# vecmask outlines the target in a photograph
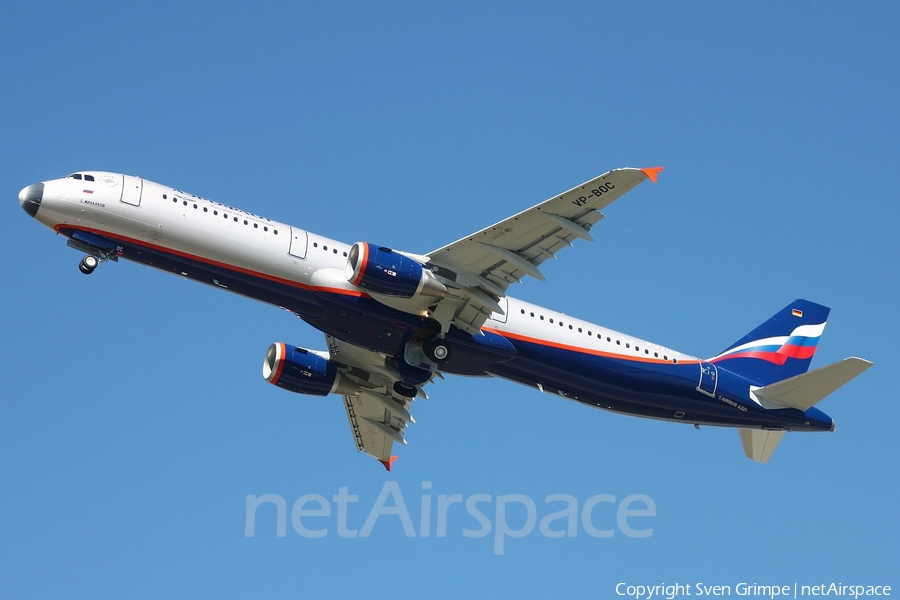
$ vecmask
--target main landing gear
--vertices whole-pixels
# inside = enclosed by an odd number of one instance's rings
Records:
[[[415,336],[404,344],[402,353],[394,358],[401,378],[393,384],[393,392],[401,397],[414,398],[419,392],[418,386],[428,382],[439,369],[440,364],[445,363],[451,357],[451,350],[450,345],[444,337],[433,337],[423,342],[421,337],[416,340]]]
[[[79,270],[83,273],[87,275],[91,274],[95,270],[98,265],[100,261],[98,257],[91,255],[87,255],[82,258],[79,264]]]
[[[417,394],[418,389],[414,386],[409,384],[402,381],[398,381],[393,384],[393,388],[394,392],[401,396],[409,398],[414,398]]]
[[[445,339],[436,337],[426,341],[423,345],[423,351],[428,358],[436,364],[440,364],[447,361],[450,356],[450,349]]]

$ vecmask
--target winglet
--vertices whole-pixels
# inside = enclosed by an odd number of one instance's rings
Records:
[[[649,168],[645,168],[641,169],[641,170],[653,183],[657,183],[658,173],[665,169],[662,167],[653,167]]]
[[[387,471],[391,471],[393,463],[399,457],[397,456],[389,456],[391,457],[387,460],[379,460],[380,463],[383,464]]]

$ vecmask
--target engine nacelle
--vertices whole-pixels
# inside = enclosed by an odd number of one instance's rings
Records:
[[[312,395],[325,396],[331,393],[346,394],[354,394],[358,391],[357,386],[338,371],[335,363],[308,350],[278,342],[271,345],[267,351],[263,366],[263,376],[268,382],[293,392]]]
[[[357,242],[350,250],[346,267],[346,276],[349,283],[374,293],[407,299],[418,295],[436,297],[442,297],[447,291],[446,287],[436,279],[432,273],[416,260],[386,247],[380,247],[364,242]]]

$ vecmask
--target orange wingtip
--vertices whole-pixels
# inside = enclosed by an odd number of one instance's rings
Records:
[[[654,183],[657,183],[658,173],[665,169],[662,167],[654,167],[650,168],[645,168],[640,170],[647,175],[650,180]]]
[[[387,460],[379,460],[384,466],[385,467],[387,471],[391,471],[393,463],[399,457],[397,456],[392,456]]]

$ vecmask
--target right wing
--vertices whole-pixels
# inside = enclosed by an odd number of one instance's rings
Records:
[[[355,394],[343,394],[343,402],[357,450],[376,457],[389,471],[395,457],[391,453],[394,442],[406,445],[404,434],[407,423],[416,423],[409,411],[412,399],[399,395],[393,391],[393,385],[399,378],[388,363],[385,355],[362,348],[330,336],[326,335],[331,360],[336,363],[343,377],[356,383],[358,387]],[[419,390],[419,396],[425,394]]]
[[[626,168],[613,170],[498,223],[429,253],[428,262],[436,274],[443,278],[451,292],[434,311],[434,316],[446,328],[451,323],[474,335],[491,314],[502,310],[498,302],[505,294],[509,285],[520,281],[527,275],[543,280],[539,265],[579,238],[591,241],[590,227],[604,217],[599,211],[648,178],[655,182],[661,167],[644,169]]]

